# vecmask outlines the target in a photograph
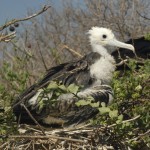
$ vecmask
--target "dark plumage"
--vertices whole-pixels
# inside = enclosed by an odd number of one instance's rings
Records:
[[[126,42],[128,44],[133,44],[135,48],[135,51],[137,55],[139,58],[148,59],[150,58],[150,40],[145,39],[145,37],[141,37],[136,39],[131,39]],[[115,59],[116,63],[119,63],[123,59],[125,60],[127,58],[135,58],[135,57],[134,53],[124,48],[119,48],[119,50],[112,53],[112,55]],[[123,64],[119,66],[117,66],[117,70],[131,69],[127,66],[128,65]],[[137,61],[137,67],[136,67],[137,69],[141,67],[138,67],[144,64],[143,63],[139,61],[138,63]],[[119,51],[119,55],[118,52],[118,51]],[[121,60],[120,58],[121,56]]]
[[[150,58],[150,40],[145,39],[145,37],[141,37],[136,39],[131,39],[126,42],[126,43],[131,44],[133,44],[135,48],[135,51],[138,57],[146,59],[146,58]],[[135,57],[134,53],[124,48],[119,48],[119,51],[122,58],[125,59],[126,57],[133,58]],[[118,52],[116,51],[115,50],[112,54],[114,57],[116,61],[116,62],[120,61],[118,58]]]
[[[36,109],[32,109],[32,107],[27,104],[29,99],[35,95],[39,89],[47,87],[51,81],[59,81],[66,86],[68,86],[73,83],[79,86],[87,87],[88,86],[92,85],[95,79],[90,77],[89,67],[98,59],[100,58],[100,54],[99,54],[95,52],[91,52],[91,53],[87,55],[81,59],[77,61],[70,62],[58,65],[58,66],[50,68],[47,72],[43,79],[41,80],[37,83],[33,85],[18,97],[15,103],[18,105],[14,106],[14,114],[18,117],[16,118],[20,118],[20,122],[25,123],[23,122],[33,123],[33,121],[22,106],[17,104],[18,103],[25,103],[27,107],[30,111],[33,116],[39,121],[41,120],[41,117],[43,117],[47,116],[50,112],[51,111],[46,109],[48,108],[45,108],[38,114]],[[69,120],[68,122],[69,124],[74,123],[75,123],[77,119],[80,123],[79,118],[82,118],[82,121],[89,118],[93,115],[97,113],[97,110],[93,109],[90,107],[78,107],[75,105],[75,101],[70,105],[75,108],[76,112],[73,112],[68,115],[64,114],[64,117],[62,113],[60,118],[66,119],[64,120]],[[97,102],[101,96],[103,96],[102,94],[94,95],[93,93],[93,97],[94,97]],[[106,99],[104,95],[104,98],[105,98],[104,102],[108,103],[109,98],[107,94],[106,95]],[[83,112],[87,114],[86,116],[82,117],[83,116]],[[60,113],[57,108],[58,111],[55,111],[56,114]],[[23,117],[19,117],[20,115],[21,113]],[[65,100],[63,100],[64,102],[65,104]],[[76,99],[75,96],[74,99]],[[71,99],[73,98],[72,96]]]
[[[81,106],[77,107],[75,103],[82,99],[87,99],[89,96],[93,98],[91,102],[99,102],[99,104],[104,101],[107,105],[112,101],[113,97],[113,92],[110,84],[115,68],[115,62],[114,58],[110,54],[110,52],[104,47],[108,45],[114,46],[123,47],[134,51],[134,47],[132,45],[123,43],[118,41],[115,37],[111,30],[105,28],[93,27],[89,32],[90,45],[91,44],[93,51],[79,60],[58,65],[58,66],[50,68],[45,75],[40,81],[33,85],[20,95],[17,99],[13,107],[13,111],[16,116],[19,123],[33,123],[33,121],[30,117],[27,112],[22,105],[23,104],[30,112],[36,120],[40,123],[51,125],[51,124],[64,125],[77,124],[95,116],[98,112],[97,108],[94,108],[89,105]],[[80,91],[75,95],[69,92],[63,94],[56,97],[54,103],[52,100],[52,96],[56,91],[50,90],[47,94],[44,90],[52,81],[56,81],[58,83],[62,85],[68,86],[72,84],[72,83],[80,87]],[[40,102],[48,101],[53,104],[48,104],[40,109]]]

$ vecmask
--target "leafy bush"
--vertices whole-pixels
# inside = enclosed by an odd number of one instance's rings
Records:
[[[12,68],[11,63],[5,62],[0,70],[0,71],[2,78],[2,84],[0,84],[0,118],[1,122],[0,127],[0,135],[3,134],[7,134],[16,131],[16,124],[14,118],[13,113],[11,109],[11,105],[13,102],[15,97],[24,90],[25,90],[27,81],[29,76],[27,72],[20,68],[23,68],[24,63],[22,60],[18,59],[16,59],[16,63],[15,63]]]
[[[150,147],[149,133],[150,127],[150,114],[149,110],[150,106],[149,100],[149,96],[150,67],[149,69],[150,64],[150,60],[145,60],[142,67],[141,65],[138,70],[136,69],[137,65],[135,60],[130,60],[128,64],[131,70],[125,70],[120,72],[118,71],[115,72],[112,84],[114,91],[114,100],[111,105],[107,106],[102,102],[100,108],[98,103],[91,103],[91,97],[85,100],[81,100],[76,103],[78,106],[83,105],[90,105],[98,108],[100,112],[97,116],[96,119],[92,119],[91,122],[95,127],[95,125],[100,128],[105,129],[103,134],[104,141],[114,146],[115,147],[116,145],[127,146],[133,147],[135,149],[140,148],[143,143]],[[1,112],[0,115],[1,119],[0,130],[0,134],[4,135],[12,133],[16,133],[17,127],[16,123],[14,121],[14,116],[12,115],[12,111],[7,111],[10,107],[13,99],[15,95],[24,90],[26,86],[26,82],[28,79],[28,75],[25,71],[19,72],[13,72],[13,69],[10,68],[9,64],[5,64],[1,70],[5,74],[4,79],[8,81],[12,89],[11,93],[6,89],[9,88],[2,85],[1,84],[0,89],[1,108],[3,108],[6,113]],[[76,94],[80,88],[72,84],[68,87],[63,86],[55,83],[57,82],[53,82],[42,92],[46,93],[50,90],[55,89],[55,93],[52,98],[55,100],[60,94],[69,92]],[[41,109],[46,103],[41,103]]]
[[[91,120],[94,125],[100,125],[100,128],[104,128],[107,129],[107,133],[105,129],[105,138],[109,139],[108,143],[111,144],[110,143],[115,147],[116,145],[129,146],[135,149],[141,149],[143,146],[143,144],[147,145],[150,149],[150,136],[149,138],[150,130],[150,110],[149,112],[150,105],[149,101],[150,97],[149,91],[150,87],[150,62],[149,60],[145,60],[144,65],[139,67],[141,68],[137,70],[137,64],[135,60],[130,60],[128,64],[130,70],[126,70],[123,72],[116,71],[114,74],[114,77],[112,85],[114,90],[114,100],[112,104],[110,106],[106,107],[104,103],[102,103],[100,108],[98,108],[100,112],[97,118],[93,120]],[[78,102],[79,104],[77,105],[84,105],[89,104],[88,102],[83,100]],[[90,105],[93,107],[93,103],[90,103]],[[98,105],[94,105],[94,107],[96,106]]]
[[[113,84],[114,94],[115,92],[113,104],[106,108],[104,106],[105,110],[101,108],[100,107],[100,111],[101,113],[101,109],[105,112],[105,115],[101,114],[100,118],[98,119],[101,124],[102,121],[105,125],[110,126],[114,123],[114,127],[110,129],[115,135],[118,139],[120,141],[123,143],[137,148],[139,146],[141,148],[140,144],[144,142],[144,143],[149,145],[150,148],[149,134],[150,124],[150,113],[149,111],[150,105],[149,101],[150,97],[149,91],[150,87],[150,62],[149,60],[145,60],[144,65],[139,67],[141,68],[137,70],[136,69],[137,65],[135,60],[130,60],[128,64],[131,70],[120,72],[116,71],[114,74]]]

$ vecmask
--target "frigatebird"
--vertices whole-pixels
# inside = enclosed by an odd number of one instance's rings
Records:
[[[101,27],[92,27],[88,32],[89,40],[92,50],[93,51],[78,60],[66,63],[50,68],[42,79],[27,89],[22,94],[18,96],[13,107],[13,111],[17,118],[20,123],[29,123],[33,122],[32,118],[27,111],[27,109],[30,113],[39,123],[49,125],[56,124],[61,126],[66,125],[77,124],[87,120],[95,116],[99,112],[98,109],[89,105],[79,106],[76,105],[77,102],[82,99],[86,99],[88,97],[93,97],[92,103],[99,102],[99,103],[103,102],[107,105],[110,104],[113,99],[113,91],[110,85],[116,66],[115,61],[110,51],[105,47],[109,46],[113,46],[128,49],[134,52],[134,47],[130,44],[128,44],[118,41],[113,33],[110,29]],[[58,83],[67,87],[72,84],[80,87],[80,90],[75,94],[68,92],[69,93],[64,93],[55,98],[55,101],[52,97],[54,90],[49,91],[49,93],[46,93],[48,99],[45,99],[44,94],[42,98],[43,91],[54,81]],[[54,100],[55,102],[51,105],[46,104],[44,107],[40,108],[40,102],[46,100],[50,101]]]

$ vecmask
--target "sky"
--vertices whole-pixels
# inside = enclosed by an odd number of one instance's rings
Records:
[[[43,6],[46,4],[48,4],[54,6],[59,6],[60,2],[60,0],[0,0],[0,25],[2,25],[8,20],[15,19],[15,18],[17,19],[22,18],[27,16],[27,13],[29,10],[33,10],[31,11],[35,12],[39,11],[42,7]]]

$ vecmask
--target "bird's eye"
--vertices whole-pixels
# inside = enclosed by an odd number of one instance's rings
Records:
[[[104,39],[108,37],[104,34],[104,35],[101,36],[104,38]]]

